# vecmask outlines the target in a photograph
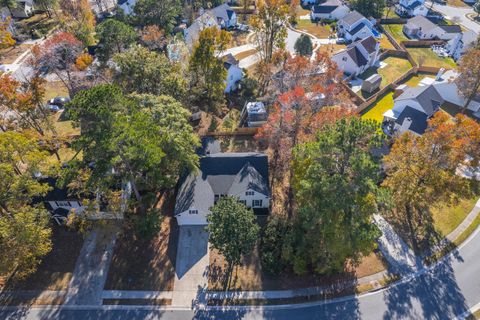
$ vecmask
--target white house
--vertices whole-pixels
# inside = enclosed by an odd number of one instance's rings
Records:
[[[122,9],[125,15],[132,15],[134,10],[134,7],[136,3],[136,0],[118,0],[118,4],[117,2],[118,7]]]
[[[311,11],[310,16],[312,20],[319,20],[323,19],[328,20],[337,20],[341,19],[347,15],[350,9],[339,0],[329,0],[321,4],[311,6]]]
[[[457,25],[438,25],[433,22],[427,18],[422,16],[417,16],[408,20],[406,24],[403,27],[403,32],[410,38],[424,40],[451,40],[455,38],[458,34],[462,32],[461,27]]]
[[[477,42],[478,36],[475,32],[468,30],[470,31],[465,31],[457,34],[456,37],[448,41],[446,48],[449,54],[454,60],[458,60],[462,56],[465,51],[473,46]]]
[[[459,75],[454,71],[448,71],[440,70],[435,79],[430,77],[424,77],[417,87],[411,87],[404,85],[398,87],[397,92],[398,96],[394,99],[394,107],[383,114],[384,118],[382,126],[385,132],[390,135],[396,134],[400,134],[406,131],[419,135],[424,133],[428,125],[427,121],[443,106],[449,105],[461,109],[465,103],[465,99],[459,94],[458,89],[454,81]],[[475,99],[471,103],[468,108],[472,113],[478,113],[480,110],[480,99]]]
[[[398,15],[402,16],[411,17],[420,15],[423,16],[427,16],[429,10],[425,5],[425,0],[400,0],[398,4],[395,9],[395,11]]]
[[[337,30],[339,37],[343,37],[348,41],[355,41],[359,39],[364,39],[368,37],[373,36],[377,38],[381,38],[381,34],[374,28],[374,22],[367,19],[363,15],[356,11],[352,11],[339,20],[337,24]]]
[[[332,60],[337,64],[339,70],[343,71],[345,75],[352,75],[356,76],[362,73],[372,66],[376,65],[379,59],[380,43],[372,36],[352,43],[347,46],[347,48],[336,53],[332,56]]]
[[[190,173],[182,182],[177,195],[174,212],[176,218],[179,225],[207,225],[207,216],[211,213],[210,208],[223,196],[234,196],[248,207],[253,209],[254,213],[258,215],[268,214],[270,195],[268,183],[268,160],[266,155],[258,153],[212,153],[200,158],[199,173]]]
[[[216,18],[218,23],[222,29],[229,29],[235,27],[237,24],[237,16],[234,10],[227,4],[222,4],[210,10]]]
[[[229,93],[237,88],[238,83],[243,77],[243,71],[239,66],[239,61],[235,59],[233,55],[232,54],[228,54],[223,57],[223,61],[224,67],[227,71],[226,86],[225,93]]]

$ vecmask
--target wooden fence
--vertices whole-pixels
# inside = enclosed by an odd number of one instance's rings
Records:
[[[224,136],[224,137],[245,136],[253,136],[257,133],[258,129],[258,128],[245,127],[242,127],[238,128],[234,131],[227,131],[209,132],[205,133],[205,136],[216,137]]]
[[[411,48],[418,47],[429,47],[433,45],[444,45],[446,42],[443,40],[411,40],[407,41],[403,41],[401,42],[406,48],[411,47]]]
[[[383,24],[406,24],[408,19],[402,18],[389,18],[387,19],[380,19],[380,23]]]

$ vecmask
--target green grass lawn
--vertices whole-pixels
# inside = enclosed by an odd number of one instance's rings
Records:
[[[396,9],[392,7],[389,13],[388,10],[388,8],[386,8],[384,9],[382,18],[386,18],[387,13],[388,12],[388,19],[401,18],[396,14],[395,10]]]
[[[380,124],[383,120],[383,113],[393,107],[393,96],[394,92],[392,91],[378,98],[376,102],[368,109],[362,113],[361,117],[365,119],[372,119],[378,121]]]
[[[329,37],[333,32],[330,26],[326,25],[322,26],[321,23],[317,24],[308,19],[309,20],[301,19],[297,19],[297,24],[295,28],[302,31],[307,32],[317,37],[318,38],[324,39]]]
[[[420,65],[432,67],[445,68],[451,69],[457,67],[457,66],[454,60],[450,58],[446,58],[440,57],[436,54],[429,48],[408,48],[407,50],[409,51],[415,61]]]
[[[410,40],[403,32],[403,24],[390,24],[386,25],[383,25],[384,29],[388,31],[395,39],[399,44],[402,41],[406,41]]]
[[[393,45],[385,34],[383,34],[380,40],[380,47],[384,49],[395,49],[394,45]]]
[[[438,207],[431,208],[431,213],[434,221],[434,225],[437,231],[446,236],[451,232],[461,223],[474,207],[477,201],[478,201],[479,195],[476,195],[472,197],[465,199],[461,199],[458,204],[450,205],[443,204]]]
[[[368,69],[358,77],[362,79],[366,79],[372,75],[376,73],[380,74],[382,77],[382,82],[380,87],[383,88],[396,80],[410,69],[413,67],[408,60],[400,58],[394,57],[388,57],[381,61],[387,64],[384,68],[379,68],[373,67]]]

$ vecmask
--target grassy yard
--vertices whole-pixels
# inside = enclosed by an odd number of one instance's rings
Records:
[[[380,40],[380,47],[384,49],[395,49],[394,45],[392,44],[386,35],[382,35],[382,36]]]
[[[20,281],[11,280],[6,285],[6,290],[66,290],[72,276],[73,271],[75,267],[76,261],[83,244],[83,236],[76,232],[69,230],[62,226],[54,225],[52,229],[52,241],[53,245],[52,249],[42,260],[35,273]]]
[[[308,19],[309,20],[302,19],[298,19],[297,22],[296,29],[309,33],[317,37],[318,38],[325,39],[329,37],[333,32],[330,26],[328,25],[323,25],[323,26],[319,23],[315,23]]]
[[[407,50],[409,51],[413,58],[418,64],[431,67],[446,68],[451,69],[457,66],[454,60],[450,58],[446,58],[440,57],[436,54],[429,48],[408,48]]]
[[[344,44],[329,44],[325,45],[320,45],[320,48],[317,50],[320,52],[325,52],[331,55],[335,54],[337,52],[346,48],[346,45]]]
[[[54,81],[50,82],[46,82],[45,85],[45,100],[48,100],[58,96],[69,96],[68,90],[64,84],[60,81]]]
[[[393,92],[391,92],[379,97],[379,98],[372,106],[362,113],[361,117],[365,119],[372,119],[377,121],[381,123],[383,120],[383,113],[388,110],[392,108],[394,103],[393,98]]]
[[[380,87],[383,88],[396,80],[408,71],[412,67],[409,61],[405,59],[394,57],[388,57],[381,61],[387,65],[381,68],[372,67],[368,69],[362,74],[358,77],[364,80],[376,73],[380,74],[382,77],[382,82]]]
[[[431,208],[431,212],[434,223],[435,229],[441,234],[445,236],[451,232],[461,223],[474,207],[477,201],[478,201],[479,195],[475,195],[473,197],[465,199],[461,199],[458,204],[449,205],[445,204],[441,204],[440,206]]]
[[[383,25],[384,29],[388,31],[399,44],[401,41],[405,41],[410,40],[403,32],[403,24],[389,24],[387,25]]]
[[[239,53],[234,56],[237,60],[241,60],[258,52],[257,51],[256,49],[251,49]]]
[[[387,18],[387,11],[388,13],[388,18],[388,19],[392,19],[401,18],[396,14],[395,10],[396,9],[392,7],[389,12],[388,11],[388,8],[386,8],[384,9],[382,18]]]
[[[40,13],[26,19],[23,19],[16,23],[17,28],[25,34],[31,34],[32,31],[35,30],[36,36],[41,37],[45,36],[49,31],[58,26],[58,22],[53,18],[49,18],[46,13]]]
[[[464,1],[460,0],[447,0],[447,4],[450,6],[457,7],[465,8],[469,7]]]

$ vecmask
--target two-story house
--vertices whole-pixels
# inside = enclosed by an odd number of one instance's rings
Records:
[[[337,32],[339,37],[343,37],[348,41],[355,41],[359,39],[364,39],[371,36],[378,38],[382,36],[374,27],[374,22],[369,20],[357,11],[352,11],[339,20],[337,24]]]
[[[400,0],[398,4],[395,9],[395,11],[399,16],[406,17],[411,17],[421,15],[421,16],[425,16],[429,13],[429,9],[425,6],[425,0]]]
[[[268,183],[268,160],[266,155],[259,153],[208,153],[200,159],[199,171],[191,173],[182,180],[177,195],[174,212],[176,218],[179,225],[207,225],[207,216],[211,213],[210,208],[223,196],[234,196],[248,207],[253,209],[254,213],[258,215],[268,214],[270,191]]]
[[[325,2],[317,5],[313,5],[311,8],[311,12],[310,14],[311,20],[315,21],[324,19],[325,20],[338,20],[346,16],[350,10],[348,7],[339,0],[329,0]]]
[[[408,37],[413,39],[428,40],[436,40],[436,39],[448,41],[454,39],[458,34],[462,32],[461,27],[457,25],[438,25],[427,18],[423,16],[417,16],[408,20],[406,24],[403,27],[403,31]]]
[[[472,47],[477,42],[478,36],[474,31],[468,30],[457,34],[456,37],[448,41],[446,48],[449,54],[454,60],[458,60],[463,55],[465,51]]]
[[[337,64],[339,70],[343,71],[345,75],[350,76],[350,75],[357,76],[369,68],[377,64],[379,59],[380,43],[372,36],[349,44],[346,49],[340,51],[334,54],[331,59]]]
[[[222,58],[223,60],[224,67],[227,71],[226,84],[225,93],[229,93],[233,91],[238,88],[238,83],[243,77],[243,70],[239,66],[239,61],[235,59],[235,57],[231,54],[227,54]]]

